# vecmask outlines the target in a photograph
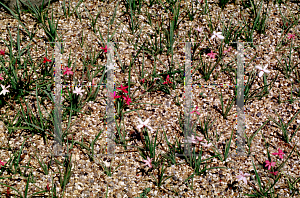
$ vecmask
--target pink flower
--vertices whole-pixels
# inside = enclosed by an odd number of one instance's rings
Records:
[[[213,53],[212,49],[211,51],[212,52],[207,54],[210,58],[214,59],[216,54],[218,53]]]
[[[169,80],[169,75],[168,75],[165,82],[163,84],[173,83]]]
[[[244,175],[242,171],[239,171],[240,175],[239,175],[235,177],[239,180],[237,181],[243,180],[246,185],[247,183],[246,176],[250,176],[250,174],[246,173]]]
[[[191,143],[197,144],[195,143],[199,142],[204,141],[202,137],[200,137],[196,136],[196,140],[194,135],[193,135],[192,134],[189,138],[188,136],[186,142]]]
[[[130,97],[128,95],[127,97],[123,96],[124,100],[126,101],[127,105],[130,105],[131,101],[132,102]]]
[[[271,162],[273,161],[269,162],[268,160],[264,161],[266,162],[265,168],[266,167],[268,166],[268,170],[272,169],[271,168],[271,167],[275,167],[276,163],[277,162]]]
[[[127,87],[123,87],[121,84],[121,88],[117,88],[117,89],[121,90],[125,93],[128,93],[128,91],[124,89],[128,88],[128,85]]]
[[[93,77],[92,84],[92,85],[96,85],[95,80]]]
[[[45,56],[44,59],[43,63],[50,62],[51,62],[51,60],[46,58]]]
[[[196,106],[196,110],[192,111],[191,114],[195,112],[196,113],[199,115],[201,114],[197,111],[198,107],[199,106]]]
[[[228,50],[223,51],[224,54],[228,52],[232,49],[231,45]]]
[[[288,33],[289,36],[288,39],[292,39],[290,38],[294,39],[295,35],[296,34],[292,34]]]
[[[152,164],[151,163],[153,158],[150,159],[147,155],[147,160],[143,160],[144,163],[145,161],[145,165],[147,165],[151,168],[152,168]]]
[[[2,76],[2,74],[0,74],[0,80],[4,80]]]
[[[141,78],[141,82],[144,83],[145,81],[144,77],[142,80]]]
[[[108,50],[112,50],[109,48],[107,50],[107,45],[106,44],[105,48],[101,47],[102,50],[103,48],[104,52],[108,52],[106,51]]]
[[[270,172],[271,174],[276,175],[278,174],[278,171],[274,171],[276,172]]]
[[[0,54],[3,55],[5,55],[5,50],[0,50]]]
[[[47,187],[46,187],[48,191],[50,191],[49,184],[50,183],[47,183]]]
[[[284,154],[282,150],[279,148],[278,149],[278,153],[271,153],[274,155],[279,155],[280,158],[283,159],[283,156],[282,155]]]
[[[64,75],[68,74],[66,75],[71,74],[72,74],[74,73],[70,70],[72,69],[67,67],[63,69],[65,70]]]
[[[1,166],[6,165],[4,164],[8,163],[3,161],[3,163],[0,158],[0,169],[1,167]]]

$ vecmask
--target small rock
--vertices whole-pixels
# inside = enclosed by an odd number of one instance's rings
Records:
[[[261,111],[260,113],[259,111],[256,116],[259,117],[262,115]]]

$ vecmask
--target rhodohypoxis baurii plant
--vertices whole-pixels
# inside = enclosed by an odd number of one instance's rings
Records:
[[[246,185],[247,183],[247,179],[245,178],[251,175],[247,173],[244,173],[241,171],[238,172],[241,174],[235,177],[239,180],[237,181],[243,180]]]

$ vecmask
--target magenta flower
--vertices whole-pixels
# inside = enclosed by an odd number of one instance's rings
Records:
[[[104,52],[108,52],[106,51],[108,50],[112,50],[109,48],[107,50],[107,45],[106,44],[105,48],[101,47],[102,50],[103,48]]]
[[[66,75],[71,74],[72,74],[74,73],[70,70],[72,69],[67,67],[63,69],[65,70],[64,75],[68,74]]]
[[[0,169],[1,167],[1,166],[6,165],[4,164],[8,163],[3,161],[3,163],[0,158]]]
[[[169,80],[169,75],[168,75],[165,82],[163,84],[173,83]]]
[[[152,168],[152,164],[151,163],[153,158],[150,159],[147,155],[147,160],[143,160],[144,163],[145,161],[145,165],[147,165],[151,168]]]
[[[265,167],[266,167],[268,166],[268,170],[272,169],[271,168],[271,167],[275,167],[276,163],[277,162],[272,162],[271,160],[271,162],[267,160],[265,161],[266,163]]]
[[[2,74],[0,74],[0,80],[4,80],[2,76]]]
[[[114,99],[122,97],[120,96],[116,96],[116,92],[114,90],[114,94],[112,93],[110,93],[110,97]]]
[[[292,34],[288,33],[289,36],[288,39],[292,39],[290,38],[294,39],[295,35],[296,34]]]
[[[278,171],[274,171],[276,172],[270,172],[271,174],[276,175],[278,174]]]
[[[51,62],[51,60],[46,58],[45,56],[44,59],[43,63],[50,62]]]
[[[246,177],[251,175],[247,173],[243,174],[243,172],[241,171],[238,172],[241,174],[235,177],[239,180],[237,181],[243,180],[245,184],[247,184],[247,180]]]
[[[210,58],[214,59],[216,54],[218,53],[213,53],[212,49],[211,51],[212,52],[207,54]]]
[[[278,153],[271,153],[274,155],[279,155],[280,158],[283,159],[283,156],[282,155],[284,154],[282,150],[279,148],[278,149]]]
[[[197,113],[199,115],[201,114],[197,111],[198,107],[199,106],[196,106],[196,110],[192,111],[191,114],[193,113]]]
[[[117,88],[117,89],[121,90],[125,93],[127,93],[129,92],[125,89],[129,87],[127,86],[128,87],[123,87],[121,84],[121,88]]]
[[[126,101],[127,105],[130,105],[131,101],[132,102],[130,97],[128,95],[127,97],[123,96],[124,100]]]
[[[0,50],[0,54],[3,55],[5,55],[5,50]]]

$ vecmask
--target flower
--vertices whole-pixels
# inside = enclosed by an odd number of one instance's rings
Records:
[[[199,28],[199,25],[198,28],[194,29],[197,30],[200,34],[203,30],[203,28]]]
[[[140,128],[146,127],[150,129],[152,133],[153,129],[153,128],[148,125],[148,124],[150,120],[150,118],[149,118],[144,122],[139,118],[137,118],[140,123],[141,124],[137,126],[138,129],[142,129]]]
[[[68,74],[66,75],[71,74],[72,74],[74,73],[70,70],[72,69],[67,67],[63,69],[65,70],[64,75]]]
[[[107,66],[107,70],[104,72],[107,72],[109,70],[114,70],[114,66],[115,66],[112,62],[111,64]]]
[[[2,76],[2,74],[0,74],[0,80],[4,80]]]
[[[267,160],[265,161],[266,163],[265,167],[266,167],[268,166],[268,170],[272,169],[271,168],[271,167],[275,167],[276,163],[277,162],[272,162],[271,160],[271,162]]]
[[[72,92],[75,93],[78,95],[79,93],[82,97],[83,94],[81,93],[85,91],[80,89],[82,88],[81,87],[77,88],[79,87],[75,87],[75,90]]]
[[[202,143],[201,142],[202,146],[209,148],[211,145],[212,147],[212,143],[207,144],[207,142],[208,141],[204,140],[206,143]]]
[[[199,142],[203,141],[203,138],[201,137],[196,136],[196,140],[194,135],[189,136],[191,137],[187,137],[187,141],[185,142],[192,143],[196,144],[199,140]]]
[[[130,97],[128,95],[127,97],[123,96],[124,100],[126,101],[127,105],[130,105],[130,102],[132,102]]]
[[[201,114],[197,111],[198,107],[199,106],[196,106],[196,110],[195,110],[189,113],[191,113],[191,114],[195,112],[196,113],[199,115]]]
[[[256,66],[254,67],[260,70],[261,70],[259,74],[259,78],[260,77],[265,73],[263,72],[270,73],[270,71],[266,69],[268,65],[267,65],[263,68],[259,66]]]
[[[5,55],[5,50],[0,50],[0,54],[3,55]]]
[[[140,80],[143,84],[145,82],[145,78],[144,78]]]
[[[50,62],[51,62],[51,60],[46,58],[45,56],[44,59],[43,63]]]
[[[3,161],[3,163],[0,158],[0,169],[1,167],[1,166],[6,165],[4,164],[8,163]]]
[[[172,83],[169,79],[169,75],[168,75],[165,82],[162,84]]]
[[[147,160],[143,160],[144,163],[145,161],[145,165],[147,165],[151,168],[152,168],[152,164],[151,163],[153,158],[150,159],[147,155]]]
[[[212,49],[210,54],[209,52],[207,55],[211,57],[210,58],[214,59],[216,54],[218,53],[213,53]]]
[[[284,154],[280,148],[278,148],[278,153],[271,153],[274,155],[279,155],[280,158],[283,159],[283,156],[282,155]]]
[[[121,90],[125,93],[128,93],[128,91],[124,89],[128,88],[128,85],[127,87],[123,87],[121,84],[121,88],[117,88],[117,89]]]
[[[48,191],[50,191],[49,184],[48,182],[46,187]]]
[[[239,171],[240,175],[239,175],[235,177],[239,180],[237,181],[243,180],[246,185],[247,183],[246,176],[250,176],[250,174],[246,173],[244,175],[242,171]]]
[[[276,172],[270,172],[271,174],[276,175],[278,174],[278,171],[274,171]]]
[[[92,85],[96,85],[95,80],[93,77],[92,81]]]
[[[228,50],[223,51],[224,54],[228,52],[232,49],[231,45],[228,49]]]
[[[114,99],[122,97],[120,96],[116,96],[115,92],[114,90],[114,94],[112,93],[110,93],[110,97]]]
[[[217,34],[214,30],[213,32],[213,36],[210,38],[212,39],[216,37],[218,37],[220,39],[224,39],[224,36],[220,35],[223,33],[221,32],[217,32]]]
[[[292,34],[288,33],[289,36],[288,39],[292,39],[290,38],[294,39],[295,35],[296,34]]]
[[[109,48],[107,50],[107,45],[106,44],[105,48],[101,47],[102,50],[103,48],[104,52],[108,52],[106,51],[108,50],[112,50]]]
[[[9,84],[7,88],[4,87],[6,86],[1,85],[2,89],[2,91],[0,93],[1,96],[3,94],[4,95],[8,92],[10,92],[6,89],[10,87],[10,86]]]

